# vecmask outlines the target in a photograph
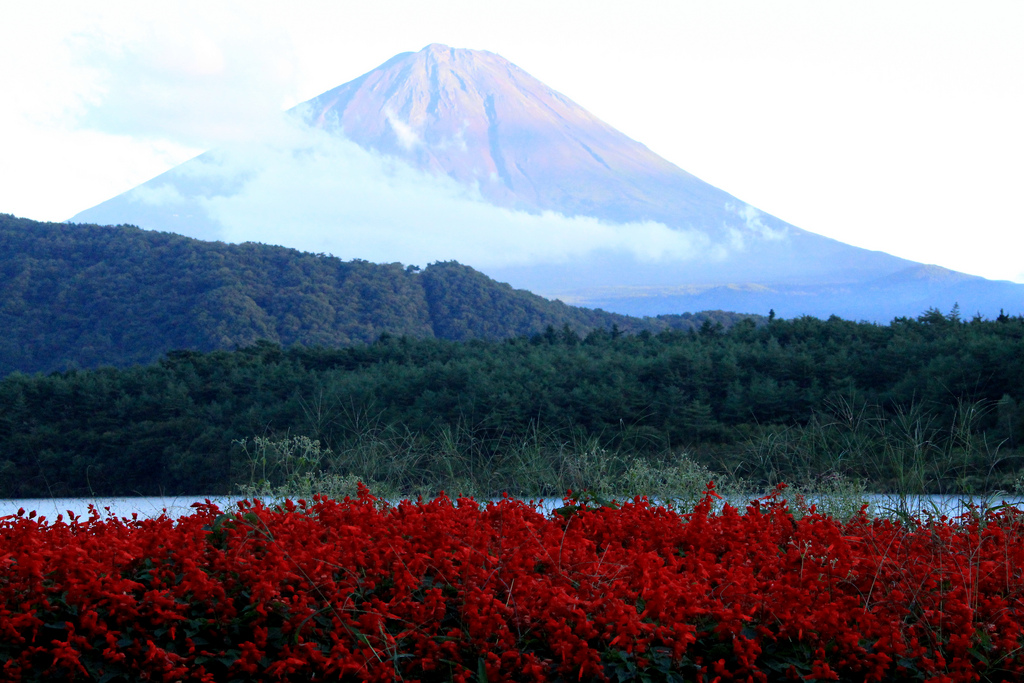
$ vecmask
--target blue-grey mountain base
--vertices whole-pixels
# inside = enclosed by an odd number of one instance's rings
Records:
[[[74,222],[134,225],[208,240],[263,242],[342,257],[420,265],[456,259],[494,278],[563,302],[633,315],[651,315],[718,309],[792,317],[808,315],[883,322],[935,308],[991,317],[1024,311],[1024,285],[992,281],[847,245],[788,224],[691,175],[615,129],[496,54],[432,44],[418,52],[398,55],[369,73],[301,104],[242,143],[211,151],[72,218]]]

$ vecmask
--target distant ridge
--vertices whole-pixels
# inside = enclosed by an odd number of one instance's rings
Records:
[[[452,262],[432,264],[423,269],[342,259],[253,243],[230,245],[126,226],[108,227],[46,223],[0,214],[0,369],[1,374],[151,363],[170,350],[208,351],[248,346],[262,339],[286,345],[339,346],[376,340],[382,333],[458,340],[493,339],[544,332],[549,325],[559,330],[566,326],[579,334],[616,325],[624,332],[693,329],[708,320],[726,325],[742,317],[720,312],[642,319],[569,306],[494,281],[471,268]]]
[[[893,316],[914,316],[930,306],[948,310],[953,304],[994,317],[1000,309],[1024,311],[1024,285],[979,279],[956,281],[938,270],[884,253],[857,248],[790,225],[693,176],[607,124],[497,54],[433,44],[415,53],[401,53],[372,71],[297,106],[292,113],[320,136],[317,148],[307,138],[263,168],[258,165],[261,154],[244,150],[210,152],[74,217],[73,221],[134,224],[209,239],[276,241],[285,245],[314,233],[333,253],[387,259],[414,241],[407,233],[391,235],[418,220],[423,255],[441,245],[456,250],[470,241],[506,246],[480,250],[479,262],[461,259],[491,276],[548,297],[631,314],[671,313],[716,308],[763,314],[771,308],[784,317],[832,315],[887,323]],[[404,220],[385,221],[388,200],[336,195],[363,180],[349,168],[352,155],[324,159],[325,140],[344,140],[399,170],[379,183],[398,183],[413,170],[456,186],[507,213],[487,213],[458,240],[448,235],[468,201]],[[536,242],[528,257],[504,262],[495,257],[517,245],[513,227],[502,224],[512,210],[547,222],[528,239]],[[413,254],[410,263],[450,259],[450,253],[420,257]],[[404,203],[424,205],[414,193]],[[356,243],[364,253],[348,253]]]

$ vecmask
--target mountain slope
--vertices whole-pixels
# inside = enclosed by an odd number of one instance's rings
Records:
[[[728,324],[733,317],[720,313],[640,319],[568,306],[498,283],[471,268],[454,263],[436,263],[419,272],[396,263],[383,265],[352,261],[259,244],[225,245],[127,226],[110,227],[41,223],[0,213],[0,374],[60,370],[69,367],[123,366],[152,362],[174,348],[202,351],[249,346],[262,338],[285,345],[336,346],[376,340],[382,333],[451,339],[498,338],[543,332],[549,326],[567,326],[580,334],[617,325],[624,331],[691,329],[708,319]]]
[[[76,222],[128,222],[203,238],[236,241],[252,239],[383,261],[401,259],[414,263],[457,258],[495,277],[549,297],[631,313],[696,311],[701,300],[725,301],[743,311],[765,313],[765,303],[785,317],[809,313],[888,321],[893,315],[918,315],[921,303],[949,309],[962,291],[917,280],[891,281],[918,264],[883,253],[856,248],[789,225],[696,178],[610,126],[501,57],[488,52],[431,45],[418,52],[399,55],[372,71],[302,104],[292,112],[292,131],[239,148],[212,151],[75,217]],[[987,315],[1024,305],[1024,286],[973,284],[972,305]],[[889,278],[889,289],[869,285]],[[695,286],[702,295],[679,294]]]
[[[483,51],[456,49],[434,44],[419,52],[401,55],[360,78],[325,93],[306,103],[302,110],[313,125],[341,132],[362,146],[414,162],[417,167],[450,176],[466,184],[479,183],[481,192],[495,203],[517,208],[599,216],[625,222],[641,219],[665,220],[683,207],[699,211],[704,203],[721,204],[729,196],[707,185],[617,131],[498,55]]]

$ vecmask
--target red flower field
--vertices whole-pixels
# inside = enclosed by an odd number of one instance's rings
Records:
[[[572,500],[551,516],[513,499],[481,506],[468,499],[382,504],[363,489],[357,499],[299,501],[272,508],[254,500],[225,515],[213,504],[197,505],[194,514],[179,519],[129,520],[100,515],[47,522],[27,513],[0,519],[0,678],[7,680],[183,681],[374,680],[468,681],[647,680],[661,681],[882,680],[972,681],[1024,679],[1024,515],[1012,508],[906,523],[860,516],[845,523],[813,513],[794,517],[779,492],[740,511],[729,506],[715,513],[712,487],[691,514],[678,514],[639,499],[616,508]]]

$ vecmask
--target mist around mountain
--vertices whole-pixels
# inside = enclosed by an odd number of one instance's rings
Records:
[[[697,329],[705,320],[727,326],[744,317],[721,312],[642,319],[570,306],[498,283],[470,267],[449,261],[430,264],[421,270],[398,263],[372,264],[255,243],[223,244],[127,226],[108,227],[37,222],[0,213],[0,363],[0,377],[15,371],[33,372],[153,363],[171,350],[207,351],[247,347],[264,340],[285,346],[336,347],[376,341],[382,334],[451,340],[494,339],[543,333],[550,327],[583,335],[594,329],[619,329],[623,332]]]
[[[253,133],[249,141],[213,150],[71,219],[75,222],[128,223],[209,240],[256,241],[377,262],[427,263],[454,259],[519,288],[571,303],[643,316],[715,308],[793,317],[805,314],[887,322],[896,316],[914,316],[931,307],[949,311],[954,305],[994,318],[1001,310],[1024,311],[1024,286],[970,277],[841,243],[790,225],[691,175],[610,126],[496,54],[431,44],[419,52],[400,54],[368,73],[312,99]]]
[[[1021,285],[1006,281],[992,281],[939,267],[917,264],[887,276],[862,282],[800,285],[796,284],[741,284],[669,287],[598,288],[584,289],[576,296],[565,297],[568,302],[580,303],[608,310],[621,310],[628,307],[632,315],[650,315],[667,307],[733,310],[780,310],[789,317],[796,308],[823,319],[829,317],[831,311],[842,310],[845,320],[890,321],[899,317],[908,317],[905,311],[937,309],[949,312],[955,307],[967,314],[993,318],[1006,311],[1024,311]]]

